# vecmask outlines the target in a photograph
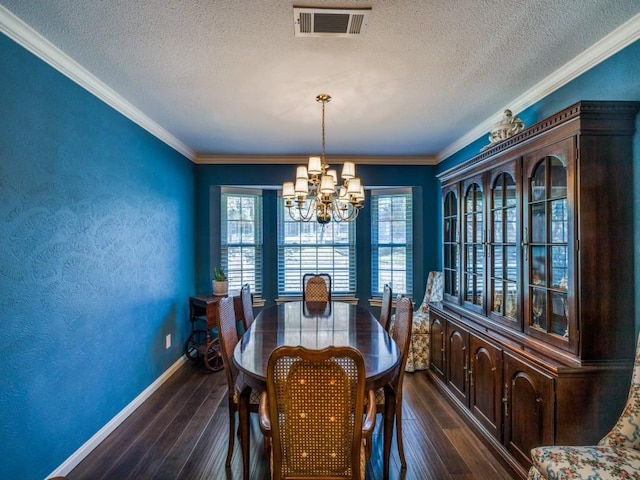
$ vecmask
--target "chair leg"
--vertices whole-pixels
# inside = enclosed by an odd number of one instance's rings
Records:
[[[235,437],[235,414],[236,410],[235,405],[230,400],[229,405],[229,431],[228,438],[229,436],[228,445],[228,450],[225,465],[226,467],[230,467],[233,454]]]
[[[389,478],[390,454],[393,431],[393,425],[395,417],[395,404],[396,406],[395,394],[391,388],[385,386],[385,405],[383,417],[384,424],[383,427],[383,479],[388,480]]]
[[[402,433],[402,395],[401,392],[397,398],[396,405],[395,419],[396,417],[396,432],[397,440],[399,455],[401,463],[401,468],[403,471],[407,467],[404,453]]]

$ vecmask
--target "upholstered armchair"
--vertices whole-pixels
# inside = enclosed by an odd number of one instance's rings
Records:
[[[431,271],[428,276],[425,294],[422,302],[418,309],[413,313],[412,332],[411,339],[405,371],[409,372],[413,372],[417,370],[425,370],[429,368],[430,360],[430,337],[429,302],[434,301],[441,301],[443,298],[443,272]],[[395,320],[395,314],[392,316],[390,332],[392,331]]]
[[[531,449],[531,454],[533,465],[529,472],[528,479],[534,480],[595,479],[640,479],[640,340],[638,341],[630,389],[626,405],[614,428],[595,446],[544,446]]]

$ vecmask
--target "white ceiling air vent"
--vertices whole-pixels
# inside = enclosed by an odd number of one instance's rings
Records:
[[[371,8],[361,9],[342,9],[308,8],[294,7],[294,16],[295,36],[304,37],[353,37],[363,35],[366,30],[371,12]]]

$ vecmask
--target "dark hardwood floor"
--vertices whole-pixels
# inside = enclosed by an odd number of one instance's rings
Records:
[[[227,472],[224,465],[227,447],[228,413],[226,395],[226,381],[223,372],[209,374],[196,364],[186,363],[68,475],[69,480],[128,479],[242,479],[241,456],[237,440],[231,470]],[[424,372],[404,375],[404,414],[403,427],[405,452],[408,468],[402,476],[395,440],[391,458],[390,479],[421,480],[504,480],[516,478],[512,473],[504,468],[455,411],[444,400],[440,393],[427,378]],[[260,480],[269,478],[268,461],[263,452],[262,438],[255,416],[251,414],[251,479]],[[382,479],[381,430],[378,422],[374,438],[372,458],[367,465],[367,480]]]

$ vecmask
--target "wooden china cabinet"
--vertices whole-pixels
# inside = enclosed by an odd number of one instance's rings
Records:
[[[621,412],[628,391],[635,344],[633,194],[632,138],[640,102],[582,101],[489,148],[465,162],[442,173],[444,301],[431,305],[431,377],[510,466],[523,477],[530,464],[529,450],[541,444],[594,444],[612,427]]]

